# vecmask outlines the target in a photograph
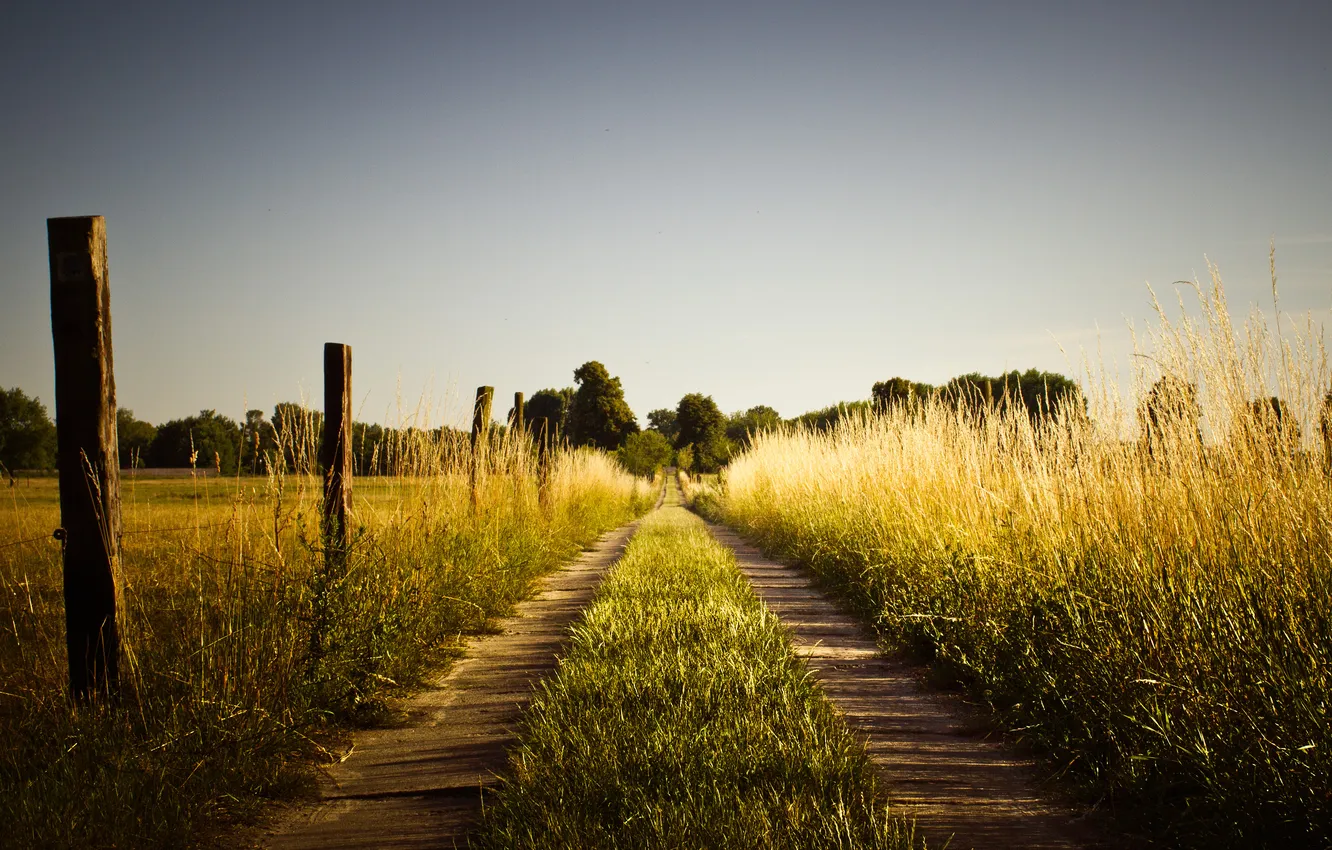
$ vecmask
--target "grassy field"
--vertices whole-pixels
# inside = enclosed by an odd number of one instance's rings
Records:
[[[355,480],[354,543],[345,572],[330,576],[323,571],[318,533],[319,483],[306,477],[123,480],[124,554],[120,579],[125,659],[121,706],[72,709],[67,700],[59,549],[51,537],[59,516],[54,479],[22,480],[4,493],[0,517],[0,821],[5,845],[31,847],[177,847],[189,844],[235,843],[227,828],[256,816],[265,800],[298,793],[310,785],[310,761],[328,757],[344,725],[376,719],[389,696],[409,688],[447,657],[460,636],[475,632],[528,591],[531,581],[603,531],[646,509],[653,498],[603,455],[585,452],[559,454],[546,499],[539,501],[532,461],[523,447],[502,442],[485,462],[478,504],[473,506],[463,460],[421,450],[418,476]]]
[[[1085,793],[1169,844],[1201,846],[1322,846],[1332,832],[1332,480],[1319,426],[1329,376],[1316,333],[1280,340],[1256,317],[1242,330],[1231,326],[1219,281],[1201,297],[1201,319],[1157,326],[1139,361],[1160,370],[1138,376],[1135,399],[1123,404],[1112,386],[1093,399],[1092,415],[1039,425],[1023,413],[968,415],[937,401],[843,424],[831,433],[792,431],[763,435],[727,471],[720,509],[725,519],[781,556],[802,562],[857,605],[889,639],[914,651],[992,705],[1009,727],[1049,754],[1049,764]],[[1133,412],[1161,373],[1195,384],[1203,417],[1164,417],[1151,440],[1139,430]],[[1274,388],[1281,394],[1285,413],[1279,420],[1251,402]]]
[[[889,816],[877,792],[864,750],[842,723],[794,654],[776,618],[760,605],[726,549],[715,542],[699,520],[678,507],[667,507],[645,519],[622,560],[611,571],[581,623],[574,628],[572,644],[553,679],[542,685],[526,715],[510,778],[487,802],[485,826],[473,845],[490,848],[904,848],[912,845],[905,826]]]

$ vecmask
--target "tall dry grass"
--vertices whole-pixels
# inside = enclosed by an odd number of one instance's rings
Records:
[[[557,452],[542,495],[530,442],[513,434],[487,441],[479,458],[477,500],[471,499],[471,454],[465,443],[418,431],[394,437],[400,475],[354,480],[353,543],[344,571],[326,572],[319,536],[320,484],[317,478],[275,471],[267,477],[124,480],[124,554],[120,578],[125,659],[120,705],[75,709],[67,703],[60,556],[50,532],[59,524],[55,481],[23,482],[9,491],[0,515],[0,823],[6,824],[0,843],[36,847],[169,847],[236,840],[224,830],[254,817],[266,799],[296,794],[311,781],[310,763],[335,753],[339,727],[376,718],[388,697],[420,682],[460,641],[525,594],[533,580],[603,531],[646,509],[653,497],[600,452]]]
[[[777,552],[804,563],[854,601],[889,638],[925,656],[993,706],[1008,726],[1049,754],[1049,764],[1097,799],[1174,844],[1315,846],[1332,834],[1332,463],[1320,429],[1328,375],[1320,335],[1309,323],[1298,333],[1284,316],[1279,329],[1256,311],[1241,328],[1232,324],[1216,270],[1181,320],[1162,311],[1138,344],[1134,385],[1128,401],[1104,376],[1090,381],[1091,417],[1065,413],[1044,424],[1018,411],[969,413],[938,401],[846,422],[827,434],[791,430],[763,435],[728,470],[722,509],[727,519]],[[1253,402],[1275,394],[1283,401],[1283,417]],[[1187,384],[1195,385],[1201,420],[1188,415]],[[1142,410],[1156,387],[1156,417]]]

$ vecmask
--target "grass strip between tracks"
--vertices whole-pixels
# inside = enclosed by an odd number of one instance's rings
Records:
[[[653,847],[897,848],[911,846],[907,825],[890,815],[878,792],[867,756],[794,653],[778,620],[763,607],[737,568],[732,553],[714,541],[699,520],[679,507],[668,507],[647,517],[620,562],[613,568],[583,620],[574,628],[571,646],[555,677],[541,685],[525,717],[521,740],[511,757],[511,775],[487,802],[485,822],[473,846],[546,848]]]

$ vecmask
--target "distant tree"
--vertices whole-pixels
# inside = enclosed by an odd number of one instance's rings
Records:
[[[56,465],[56,430],[44,406],[37,397],[29,398],[19,387],[9,390],[0,389],[0,466],[11,472],[18,469],[51,469]]]
[[[618,451],[618,456],[621,463],[631,474],[645,476],[653,474],[657,469],[669,464],[672,454],[672,447],[663,435],[655,430],[651,429],[628,435],[624,444]]]
[[[354,422],[352,428],[353,471],[357,475],[381,475],[390,473],[390,453],[386,438],[386,429],[377,424],[369,424],[362,422]]]
[[[275,440],[275,450],[285,469],[302,474],[311,474],[317,471],[320,444],[322,440],[323,414],[295,403],[285,402],[276,404],[271,422]]]
[[[265,472],[276,459],[277,444],[276,433],[272,425],[265,419],[263,411],[259,409],[246,410],[245,420],[242,426],[242,439],[240,455],[240,467],[242,471],[254,474]]]
[[[556,443],[566,434],[568,413],[576,390],[572,386],[560,390],[546,388],[537,392],[525,403],[525,416],[529,433],[536,439],[541,439],[543,434]]]
[[[692,472],[695,468],[695,459],[694,448],[692,444],[679,447],[676,452],[676,466],[680,469],[686,472]]]
[[[724,436],[727,419],[712,398],[699,393],[691,393],[682,397],[677,406],[676,413],[677,430],[676,446],[681,447],[688,444],[701,445],[718,436]]]
[[[1258,440],[1272,450],[1291,452],[1299,448],[1302,436],[1300,425],[1277,396],[1253,400],[1250,406],[1253,422]]]
[[[677,423],[679,430],[676,440],[677,447],[692,446],[693,468],[702,472],[714,472],[730,460],[736,446],[726,437],[727,419],[711,397],[697,392],[683,396],[677,407]]]
[[[1070,415],[1085,415],[1087,406],[1085,398],[1076,382],[1060,374],[1030,369],[1025,372],[1014,371],[993,377],[970,373],[953,378],[939,391],[946,401],[977,414],[993,409],[1003,412],[1016,407],[1023,409],[1035,424],[1053,421],[1061,410]]]
[[[672,409],[663,408],[650,411],[647,415],[649,429],[659,432],[673,445],[676,441],[679,430],[677,420],[677,412]]]
[[[873,385],[871,399],[876,412],[885,412],[895,407],[905,407],[912,408],[923,403],[935,389],[931,384],[917,383],[901,377],[894,377],[887,381],[877,382]]]
[[[757,405],[745,411],[733,413],[728,420],[725,431],[726,437],[739,448],[746,448],[750,445],[753,435],[762,431],[773,430],[780,426],[782,421],[780,415],[774,408],[764,405]]]
[[[241,427],[234,421],[211,410],[203,410],[196,416],[170,421],[159,427],[149,451],[150,466],[159,467],[175,467],[216,468],[223,474],[236,473],[242,436]]]
[[[148,422],[136,419],[131,408],[117,408],[117,437],[120,468],[140,468],[146,466],[151,445],[157,434],[157,428]]]
[[[1159,457],[1170,446],[1195,442],[1201,446],[1201,408],[1199,404],[1197,386],[1178,377],[1167,375],[1155,382],[1137,411],[1142,439],[1149,455]]]
[[[789,420],[790,424],[820,432],[830,431],[841,419],[856,416],[863,416],[872,411],[872,403],[868,401],[853,401],[840,403],[820,410],[810,411]]]
[[[574,371],[577,387],[568,415],[568,437],[573,444],[594,446],[610,451],[618,449],[629,435],[639,430],[634,414],[625,401],[620,379],[610,376],[604,365],[596,361],[589,361]]]

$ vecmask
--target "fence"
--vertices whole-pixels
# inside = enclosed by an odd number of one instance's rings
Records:
[[[47,220],[56,387],[57,457],[61,527],[54,532],[62,550],[70,697],[78,703],[118,697],[120,646],[117,619],[117,584],[122,538],[115,395],[105,221],[102,216],[55,218]],[[351,346],[330,342],[324,348],[324,413],[319,461],[324,474],[322,527],[326,571],[343,569],[350,542],[353,469],[353,427],[351,407]],[[486,463],[494,387],[479,387],[474,405],[469,463],[473,506],[477,505],[479,480]],[[523,430],[523,393],[517,393],[511,427]],[[546,480],[547,450],[540,448],[539,481]]]

